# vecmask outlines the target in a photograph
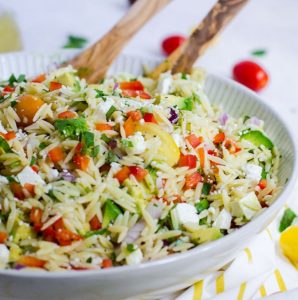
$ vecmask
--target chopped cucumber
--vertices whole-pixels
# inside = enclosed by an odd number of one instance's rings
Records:
[[[118,216],[119,214],[123,214],[121,210],[112,200],[108,199],[105,204],[104,210],[103,221],[103,225],[102,223],[103,228],[107,227],[110,223],[110,222],[115,220]]]
[[[264,135],[261,131],[255,130],[251,131],[249,131],[241,135],[241,139],[244,139],[250,142],[256,146],[257,147],[261,146],[262,145],[266,147],[267,149],[271,150],[274,146],[274,145],[270,139]]]

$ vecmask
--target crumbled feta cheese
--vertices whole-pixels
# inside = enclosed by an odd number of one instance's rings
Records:
[[[127,153],[130,155],[134,155],[143,153],[146,150],[147,146],[143,136],[142,136],[141,132],[137,132],[133,135],[126,139],[132,142],[132,147],[127,147],[125,148]]]
[[[23,185],[26,183],[33,184],[33,185],[40,184],[45,184],[45,183],[41,177],[35,172],[33,171],[31,167],[27,166],[17,175],[17,177],[22,186]]]
[[[261,167],[257,165],[251,164],[246,164],[243,169],[246,174],[246,178],[255,181],[259,181],[261,178],[262,171],[262,167]]]
[[[0,120],[0,132],[6,134],[7,132],[7,131],[3,126]]]
[[[178,147],[182,147],[183,145],[183,140],[180,134],[176,133],[174,133],[173,132],[172,137],[177,146]]]
[[[5,176],[1,176],[0,174],[0,184],[3,183],[4,184],[8,184],[9,182]]]
[[[231,225],[232,217],[230,213],[225,209],[222,209],[222,210],[217,217],[214,223],[213,222],[213,226],[218,228],[221,229],[229,229]]]
[[[167,73],[163,74],[160,77],[157,88],[157,92],[161,94],[169,94],[171,87],[173,81],[171,75]]]
[[[20,129],[19,129],[17,133],[16,132],[16,136],[17,140],[21,140],[25,138],[27,135],[27,134]]]
[[[197,213],[196,208],[192,205],[185,203],[180,203],[172,210],[175,219],[176,219],[179,224],[193,223],[197,224],[199,221],[199,217]]]
[[[0,244],[0,268],[5,268],[5,267],[9,260],[10,253],[8,249],[5,244]]]
[[[143,259],[143,255],[141,250],[139,249],[136,250],[131,253],[126,257],[126,261],[128,265],[132,265],[141,263],[142,259]]]
[[[110,172],[113,174],[114,174],[120,170],[122,168],[120,164],[118,163],[113,162],[109,165],[111,166]]]
[[[50,180],[53,180],[58,178],[59,177],[59,173],[58,170],[54,169],[50,169],[48,173],[48,174],[50,178]]]
[[[260,210],[262,209],[262,208],[257,197],[254,192],[251,192],[239,200],[232,203],[232,215],[239,217],[245,216],[246,219],[249,220]]]

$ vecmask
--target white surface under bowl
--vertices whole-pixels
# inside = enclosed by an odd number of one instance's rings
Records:
[[[216,270],[229,262],[261,231],[267,226],[284,204],[293,186],[296,172],[296,152],[294,143],[290,133],[279,116],[254,93],[233,81],[209,74],[206,81],[205,90],[211,101],[223,107],[226,112],[236,117],[245,115],[256,116],[264,120],[267,133],[282,153],[279,176],[280,184],[285,186],[281,194],[271,206],[249,223],[240,229],[220,239],[197,247],[184,253],[171,255],[166,258],[133,266],[126,266],[96,271],[60,272],[56,273],[8,270],[0,270],[0,299],[37,300],[60,300],[64,299],[81,300],[118,300],[132,297],[151,298],[158,298],[164,294],[189,286],[206,273]],[[46,71],[50,65],[61,62],[73,54],[71,51],[52,55],[42,55],[21,53],[0,55],[0,79],[6,78],[12,73],[18,74],[23,73],[30,76]],[[127,72],[137,75],[141,72],[144,63],[150,66],[154,66],[157,62],[149,59],[121,56],[111,68],[110,73]]]

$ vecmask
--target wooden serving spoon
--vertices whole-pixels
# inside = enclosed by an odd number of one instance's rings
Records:
[[[71,60],[63,64],[65,66],[70,64],[78,70],[80,77],[84,77],[89,83],[97,83],[104,77],[111,64],[123,48],[139,29],[153,16],[158,12],[167,4],[172,0],[138,0],[130,9],[126,15],[102,38],[93,45]]]
[[[173,74],[181,72],[186,73],[190,72],[194,63],[206,50],[212,41],[237,14],[249,0],[218,0],[218,1],[207,15],[196,28],[185,43],[178,48],[166,59],[151,72],[147,75],[152,78],[157,79],[161,73],[171,70]]]

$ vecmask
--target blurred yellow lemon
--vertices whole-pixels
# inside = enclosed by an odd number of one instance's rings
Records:
[[[21,40],[18,28],[14,20],[9,13],[2,13],[2,15],[0,11],[0,41],[1,39],[0,46],[0,52],[5,52],[21,50],[22,46],[21,45]]]
[[[283,252],[286,257],[293,263],[296,268],[298,268],[298,226],[292,226],[283,231],[280,237],[280,245]]]

